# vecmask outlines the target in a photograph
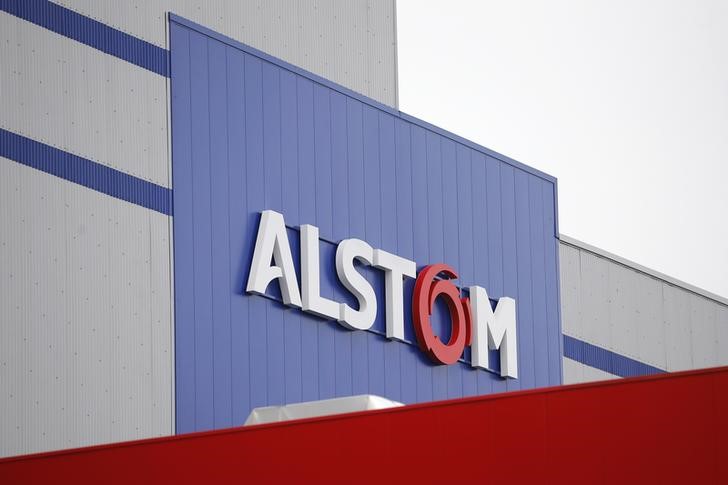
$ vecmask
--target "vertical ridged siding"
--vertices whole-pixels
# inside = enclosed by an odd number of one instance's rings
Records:
[[[197,0],[145,0],[117,2],[113,1],[58,0],[55,2],[158,46],[166,48],[166,13],[171,12],[209,27],[238,41],[243,42],[391,106],[396,107],[397,99],[396,93],[397,77],[395,23],[395,0],[360,0],[343,2],[335,0],[310,0],[302,1],[276,0],[271,1],[231,0],[204,2]]]
[[[559,384],[561,380],[561,343],[558,300],[557,247],[553,180],[517,164],[507,163],[488,152],[326,84],[313,81],[308,75],[194,30],[190,25],[171,22],[171,40],[176,331],[177,432],[186,432],[241,424],[253,407],[365,393],[377,394],[408,403]],[[282,307],[274,284],[270,299],[243,294],[260,212],[268,208],[281,212],[291,228],[308,222],[321,228],[322,295],[351,302],[332,270],[335,242],[348,237],[362,238],[372,245],[417,261],[419,266],[442,261],[460,270],[459,285],[485,285],[491,297],[512,296],[518,301],[520,379],[507,381],[492,373],[471,368],[465,361],[449,367],[431,365],[415,345],[411,321],[412,279],[405,285],[406,344],[383,339],[383,285],[379,271],[363,270],[374,285],[380,304],[373,332],[350,332],[337,324]],[[298,231],[289,230],[294,258],[298,260]]]
[[[142,68],[7,13],[0,11],[0,58],[2,62],[0,81],[2,92],[0,99],[0,127],[54,147],[165,187],[170,186],[166,106],[167,99],[165,78]]]
[[[121,199],[169,214],[169,171],[166,69],[166,12],[180,8],[186,14],[241,38],[302,65],[317,65],[317,71],[389,104],[395,77],[393,22],[378,36],[382,58],[367,65],[374,33],[367,25],[366,2],[216,2],[213,6],[199,0],[179,2],[65,2],[79,15],[41,0],[0,0],[0,56],[3,67],[0,77],[0,127],[4,134],[23,137],[19,159],[3,159],[2,227],[9,229],[0,234],[3,326],[0,341],[0,417],[0,455],[24,453],[171,433],[172,399],[169,218]],[[394,10],[393,0],[370,13],[375,19]],[[387,86],[367,82],[374,69],[382,72]],[[68,330],[55,320],[44,324],[49,315],[66,322]],[[243,379],[238,364],[232,375]],[[100,238],[95,247],[87,235]],[[238,420],[241,410],[229,409]],[[71,160],[79,170],[67,170]],[[243,338],[234,328],[232,337]],[[230,355],[236,363],[243,357]]]
[[[172,432],[170,276],[168,216],[112,197],[0,157],[0,227],[6,228],[0,233],[0,439],[0,456],[29,453],[164,435]]]
[[[564,356],[563,363],[563,384],[567,385],[572,384],[596,381],[600,381],[618,378],[617,376],[570,358]]]
[[[162,76],[168,76],[168,58],[166,50],[144,41],[89,17],[46,0],[1,0],[0,9],[34,24],[65,37],[90,46],[112,56],[126,61]]]

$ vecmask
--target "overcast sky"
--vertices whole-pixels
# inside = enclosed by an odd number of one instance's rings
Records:
[[[683,0],[621,1],[446,1],[397,0],[400,109],[559,178],[560,232],[728,298],[728,1]]]

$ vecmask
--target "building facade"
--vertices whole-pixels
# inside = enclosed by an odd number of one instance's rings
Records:
[[[560,236],[560,268],[561,302],[564,343],[564,380],[566,384],[605,379],[728,365],[728,300],[566,236]]]
[[[559,235],[555,178],[397,111],[396,7],[393,0],[274,2],[100,2],[0,1],[0,285],[0,457],[11,455],[241,425],[253,407],[359,394],[376,394],[407,403],[556,385],[600,377],[625,376],[728,363],[728,313],[724,300],[655,275]],[[472,286],[484,288],[496,313],[502,298],[514,298],[517,318],[517,377],[502,377],[503,348],[488,350],[481,367],[474,367],[470,344],[452,365],[437,365],[422,351],[413,311],[414,277],[402,278],[403,335],[391,337],[388,327],[386,272],[373,261],[351,263],[372,290],[378,308],[367,331],[345,328],[329,301],[357,310],[357,296],[341,279],[336,261],[341,241],[351,239],[414,263],[420,274],[427,265],[444,263],[455,269],[458,295],[472,298]],[[291,305],[276,278],[259,295],[247,290],[263,211],[282,214],[296,282],[324,306]],[[450,308],[439,298],[431,309],[431,326],[443,342],[453,335]],[[316,286],[310,278],[313,258],[318,257]],[[305,239],[312,227],[318,228],[318,238]]]

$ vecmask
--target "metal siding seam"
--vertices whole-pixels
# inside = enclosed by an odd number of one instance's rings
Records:
[[[332,168],[332,235],[334,240],[342,240],[349,236],[349,229],[348,219],[349,215],[348,192],[348,164],[346,137],[347,131],[347,98],[343,95],[334,91],[330,92],[331,120]],[[352,332],[338,331],[335,335],[335,387],[334,391],[336,396],[347,396],[352,395]],[[346,301],[347,297],[340,284],[333,284],[335,291],[334,295],[338,301]],[[281,75],[293,75],[285,70],[281,70]]]
[[[562,334],[560,322],[560,280],[558,256],[559,252],[558,240],[553,229],[555,222],[553,191],[553,184],[544,181],[542,188],[543,192],[543,205],[545,221],[544,228],[544,251],[546,259],[546,272],[547,278],[546,282],[547,306],[547,329],[549,345],[549,385],[558,385],[562,383],[563,367],[563,339],[559,338]]]
[[[473,216],[472,171],[471,150],[467,147],[458,144],[456,151],[457,179],[456,183],[457,191],[457,215],[458,241],[458,267],[463,287],[475,283],[474,273]],[[467,367],[462,376],[462,396],[468,396],[477,394],[477,381],[478,371]],[[470,361],[471,357],[470,348],[465,348],[464,361]]]
[[[379,113],[378,119],[380,144],[379,148],[380,168],[380,206],[381,248],[402,255],[397,243],[397,223],[396,219],[397,209],[396,178],[395,129],[394,118],[386,113]],[[401,362],[400,357],[401,345],[389,345],[383,341],[384,351],[384,365],[385,373],[384,379],[385,396],[401,402]]]
[[[394,108],[399,110],[399,83],[398,68],[399,64],[398,59],[398,21],[396,0],[393,0],[392,4],[393,30],[393,41],[394,47],[393,51],[394,57],[393,62],[394,60]]]
[[[536,380],[532,304],[532,287],[531,256],[529,230],[529,202],[527,174],[521,171],[514,171],[514,188],[516,219],[516,243],[518,276],[517,317],[519,322],[520,330],[518,337],[519,359],[519,378],[522,388],[531,388],[536,386]]]
[[[183,433],[195,430],[194,397],[195,393],[194,368],[194,358],[180,359],[180,355],[194,355],[194,294],[192,265],[188,264],[194,257],[192,209],[192,197],[181,197],[174,202],[179,209],[179,214],[174,219],[174,269],[175,319],[174,324],[175,344],[175,433]],[[171,101],[171,114],[175,124],[175,129],[172,135],[172,151],[173,163],[172,178],[173,186],[183,193],[192,191],[191,124],[191,100],[189,30],[170,22],[170,42],[173,47],[171,65],[174,83],[170,83]]]
[[[412,213],[412,166],[410,125],[402,120],[395,119],[395,159],[396,201],[397,213],[396,217],[397,225],[397,247],[403,257],[413,260]],[[400,349],[401,400],[405,403],[416,403],[417,392],[416,385],[416,362],[414,353],[416,349],[411,345]],[[411,302],[405,297],[404,304],[404,321],[411,321]],[[413,280],[408,278],[405,282],[405,295],[412,295]],[[405,339],[413,339],[411,326],[406,326],[405,333]]]
[[[194,255],[193,260],[193,281],[195,298],[194,313],[194,339],[196,352],[195,365],[195,413],[196,429],[213,429],[213,386],[212,327],[206,327],[212,316],[212,280],[211,265],[212,255],[210,163],[209,90],[209,71],[208,38],[194,32],[190,36],[191,80],[191,128],[193,134],[191,148],[193,187],[192,194],[193,205],[192,210]]]
[[[362,103],[355,99],[347,98],[346,102],[347,154],[348,166],[347,185],[349,210],[348,219],[349,237],[364,239],[366,230],[365,217],[366,196],[364,191],[363,110]],[[364,333],[354,332],[351,337],[352,381],[352,394],[366,393],[368,389],[369,372],[368,365],[367,337]]]
[[[369,106],[364,106],[362,115],[363,139],[363,148],[365,209],[365,240],[373,247],[381,247],[381,199],[380,166],[379,114],[377,110]],[[369,394],[385,396],[385,388],[384,343],[380,336],[367,333],[367,353],[369,366],[367,387]],[[375,284],[373,271],[366,271],[366,277],[375,289],[376,298],[378,302],[384,301],[383,289]],[[383,311],[382,305],[378,305],[375,324],[371,329],[382,331],[383,327],[381,326]]]
[[[56,148],[1,128],[0,129],[0,156],[105,194],[167,215],[172,215],[172,190]]]
[[[536,358],[536,387],[547,386],[549,382],[548,369],[548,337],[546,325],[547,311],[545,271],[545,261],[543,237],[543,215],[541,181],[535,178],[530,178],[528,190],[529,196],[530,231],[531,253],[531,273],[533,298],[532,303],[533,313],[534,351]]]
[[[473,231],[474,256],[473,273],[474,281],[481,283],[489,282],[488,274],[489,260],[489,240],[487,234],[489,217],[487,199],[486,162],[484,154],[470,149],[471,184],[473,219],[472,223]],[[482,394],[492,392],[494,379],[487,373],[477,372],[477,393]]]
[[[458,205],[457,196],[457,152],[455,143],[450,139],[441,140],[442,164],[443,224],[444,262],[457,269],[459,278],[456,284],[462,287],[466,284],[460,271],[462,267],[459,263]],[[467,370],[468,366],[460,364],[447,366],[447,398],[463,397],[463,369]]]
[[[263,150],[265,193],[266,207],[281,212],[283,207],[282,198],[281,133],[280,123],[281,119],[280,78],[280,71],[277,67],[264,64],[261,72],[262,88],[263,128]],[[284,369],[285,365],[283,315],[279,312],[268,312],[268,318],[266,332],[266,339],[268,351],[267,360],[267,379],[268,404],[273,405],[283,404],[285,394],[284,389]]]
[[[289,222],[299,223],[299,174],[298,159],[297,100],[296,77],[292,72],[281,71],[281,141],[282,147],[281,158],[283,210]],[[300,402],[302,391],[301,366],[301,336],[302,326],[301,315],[296,312],[286,312],[284,316],[284,350],[285,354],[284,369],[285,380],[284,393],[284,399],[285,403]],[[237,49],[229,48],[230,53]]]
[[[299,206],[298,210],[299,218],[298,223],[315,221],[316,211],[316,204],[315,193],[316,189],[313,123],[314,114],[313,101],[313,84],[310,80],[297,76],[297,116],[299,180]],[[301,315],[301,378],[302,382],[301,397],[302,401],[317,400],[319,395],[318,380],[316,373],[317,367],[318,342],[316,325],[318,321],[312,318]],[[291,250],[297,255],[298,243],[293,237]]]
[[[263,105],[262,62],[253,56],[245,55],[245,94],[246,116],[246,176],[248,213],[257,220],[259,212],[264,209],[265,191],[265,176],[263,138]],[[261,323],[267,321],[267,304],[263,299],[250,299],[248,308],[249,332],[248,352],[250,369],[250,386],[251,408],[266,406],[268,392],[267,385],[267,350],[264,344],[267,340],[267,327]]]
[[[169,76],[168,56],[169,52],[164,49],[71,10],[46,0],[0,0],[0,10],[74,40],[153,72],[165,77]]]
[[[428,215],[426,209],[428,202],[427,175],[426,132],[422,127],[411,125],[412,159],[412,186],[413,208],[412,221],[414,249],[414,261],[424,262],[429,261],[428,246]],[[420,352],[415,358],[419,364],[416,369],[416,402],[429,401],[433,399],[432,368],[422,365],[424,360]]]
[[[314,148],[315,158],[314,165],[316,184],[316,217],[321,237],[330,238],[332,234],[332,211],[331,130],[330,91],[321,85],[314,85]],[[338,325],[334,322],[318,322],[317,327],[318,349],[318,363],[319,399],[333,398],[335,394],[335,353],[334,336],[329,326]],[[333,286],[330,273],[321,272],[320,289],[321,296],[328,298],[333,297]],[[333,253],[330,257],[328,252],[332,249],[322,245],[321,258],[325,266],[327,262],[334,261]],[[273,67],[277,70],[281,68],[277,66]]]
[[[576,361],[601,370],[608,373],[622,377],[629,377],[661,373],[667,372],[666,371],[635,360],[570,336],[563,335],[564,356]]]
[[[501,209],[502,243],[503,245],[502,251],[503,279],[503,296],[507,296],[513,298],[517,298],[518,294],[518,269],[516,249],[517,239],[516,232],[517,228],[515,194],[515,176],[513,167],[507,166],[500,167]],[[522,388],[520,381],[514,383],[508,382],[507,386],[509,390]]]
[[[488,272],[487,279],[479,281],[487,281],[487,289],[491,300],[496,300],[504,295],[503,290],[504,279],[503,270],[503,224],[502,189],[500,175],[500,163],[494,158],[487,156],[481,159],[484,166],[485,179],[487,224],[486,228],[487,248],[487,264]],[[491,375],[492,393],[503,392],[509,390],[520,389],[521,384],[518,380],[508,381],[500,379],[493,379]],[[500,372],[500,360],[497,358],[499,354],[495,351],[489,350],[489,359],[494,369]]]
[[[222,236],[212,238],[211,250],[212,282],[213,378],[213,419],[215,428],[232,425],[231,372],[231,364],[230,329],[231,325],[230,308],[230,273],[229,232],[230,226],[229,211],[230,207],[227,181],[229,181],[227,101],[227,70],[226,53],[228,47],[218,43],[210,42],[208,46],[210,95],[210,147],[211,179],[211,232]],[[213,73],[224,73],[217,76]]]
[[[230,230],[229,248],[244,248],[252,246],[251,218],[247,216],[247,200],[244,192],[246,177],[245,171],[246,159],[245,80],[245,54],[239,50],[227,48],[228,97],[227,110],[229,133],[234,134],[228,138],[229,171],[228,192],[230,208],[229,223],[235,221],[243,227],[238,231]],[[231,396],[233,425],[242,425],[247,417],[247,411],[250,407],[250,374],[247,353],[243,351],[249,348],[248,320],[244,319],[235,319],[231,324]],[[234,296],[231,300],[231,315],[248,315],[248,300],[242,297],[248,260],[244,255],[244,251],[234,251],[230,249],[232,271],[230,283]],[[232,349],[239,349],[235,353]]]
[[[427,133],[426,137],[427,157],[427,172],[428,202],[427,206],[428,226],[429,258],[425,261],[444,261],[444,240],[443,236],[444,226],[443,203],[442,166],[442,152],[441,148],[442,138],[433,133]],[[432,368],[433,400],[447,399],[447,366],[436,366]],[[434,316],[437,307],[432,311]],[[436,322],[435,317],[430,322]]]

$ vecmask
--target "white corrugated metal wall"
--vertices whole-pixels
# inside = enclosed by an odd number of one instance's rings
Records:
[[[0,256],[2,260],[0,349],[2,393],[0,400],[0,456],[167,434],[172,430],[172,400],[170,238],[168,217],[4,158],[0,160]],[[165,78],[2,11],[0,15],[0,86],[0,127],[4,129],[166,187],[169,181]]]
[[[59,4],[161,47],[167,48],[165,18],[166,12],[172,12],[340,84],[392,107],[397,107],[396,29],[394,0],[358,0],[354,1],[320,0],[293,1],[287,0],[220,0],[209,2],[198,0],[142,0],[121,2],[114,0],[54,0]]]
[[[0,456],[4,456],[169,434],[173,432],[173,351],[170,217],[0,157],[0,390]],[[171,187],[167,78],[0,10],[0,128],[159,185]],[[333,80],[391,106],[396,106],[396,71],[394,1],[237,2],[159,1],[146,2],[72,1],[57,3],[166,49],[166,11],[171,11]]]
[[[665,371],[676,371],[728,365],[728,301],[575,240],[562,236],[560,247],[560,266],[563,334]],[[564,383],[574,383],[616,377],[608,373],[564,356]]]

